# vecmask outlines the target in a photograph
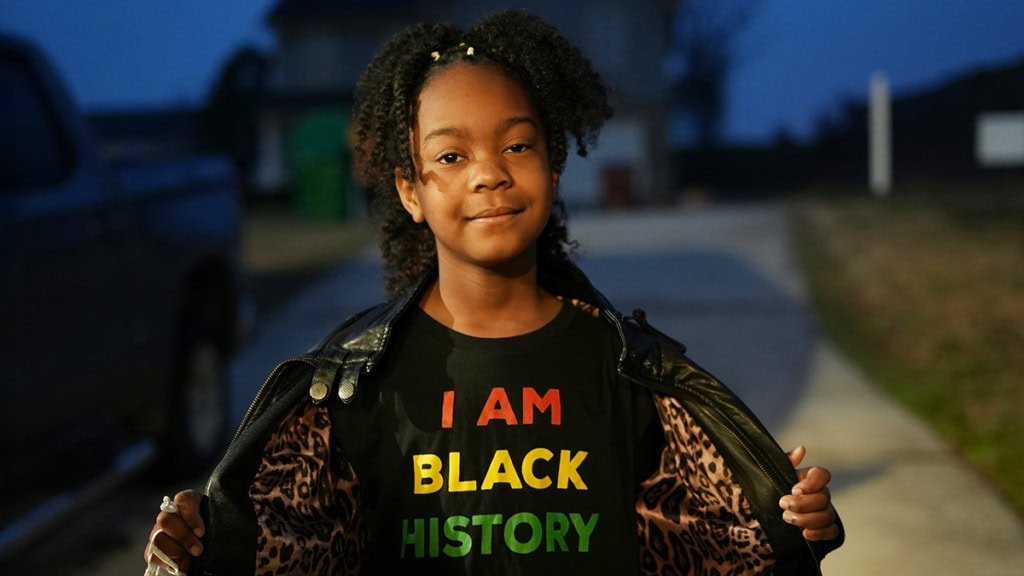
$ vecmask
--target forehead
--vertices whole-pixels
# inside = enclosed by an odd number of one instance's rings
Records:
[[[420,92],[417,105],[417,124],[422,130],[426,125],[445,124],[469,127],[479,126],[484,127],[488,124],[501,122],[510,117],[530,117],[540,126],[538,114],[525,90],[519,82],[495,65],[475,65],[459,63],[440,71],[427,80]]]

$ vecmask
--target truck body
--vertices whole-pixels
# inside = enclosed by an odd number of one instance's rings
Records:
[[[0,559],[30,541],[75,506],[157,461],[180,472],[195,471],[220,452],[228,426],[228,364],[239,335],[239,312],[244,284],[240,267],[240,206],[232,164],[221,157],[198,157],[116,166],[104,165],[89,126],[46,57],[27,41],[0,35],[0,335]]]

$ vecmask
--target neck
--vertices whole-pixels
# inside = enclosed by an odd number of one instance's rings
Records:
[[[531,332],[543,326],[556,316],[561,305],[556,298],[541,288],[537,282],[537,271],[535,263],[517,270],[495,271],[472,267],[447,266],[443,260],[439,260],[439,273],[437,281],[427,292],[419,304],[426,313],[446,326],[458,332],[472,336],[488,338],[515,336]]]

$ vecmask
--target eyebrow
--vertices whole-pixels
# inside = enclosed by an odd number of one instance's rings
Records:
[[[518,116],[505,119],[497,126],[496,133],[500,134],[512,128],[521,124],[529,124],[535,128],[539,128],[538,124],[532,117],[526,116]],[[435,138],[446,136],[464,137],[466,133],[464,129],[452,126],[447,126],[432,130],[424,136],[423,143],[426,143]]]

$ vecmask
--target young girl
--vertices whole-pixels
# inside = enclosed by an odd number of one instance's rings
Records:
[[[594,289],[568,256],[571,249],[557,187],[571,144],[584,156],[611,113],[604,85],[586,58],[551,26],[523,12],[505,12],[486,18],[465,32],[447,25],[417,25],[396,36],[372,61],[358,84],[354,145],[359,175],[373,195],[390,301],[352,317],[306,355],[278,366],[264,385],[202,496],[185,490],[159,513],[145,555],[157,565],[175,563],[195,574],[551,574],[555,573],[816,574],[823,553],[841,544],[842,533],[827,491],[828,472],[819,468],[796,471],[804,450],[787,457],[739,399],[685,356],[683,347],[636,317],[623,317]]]

